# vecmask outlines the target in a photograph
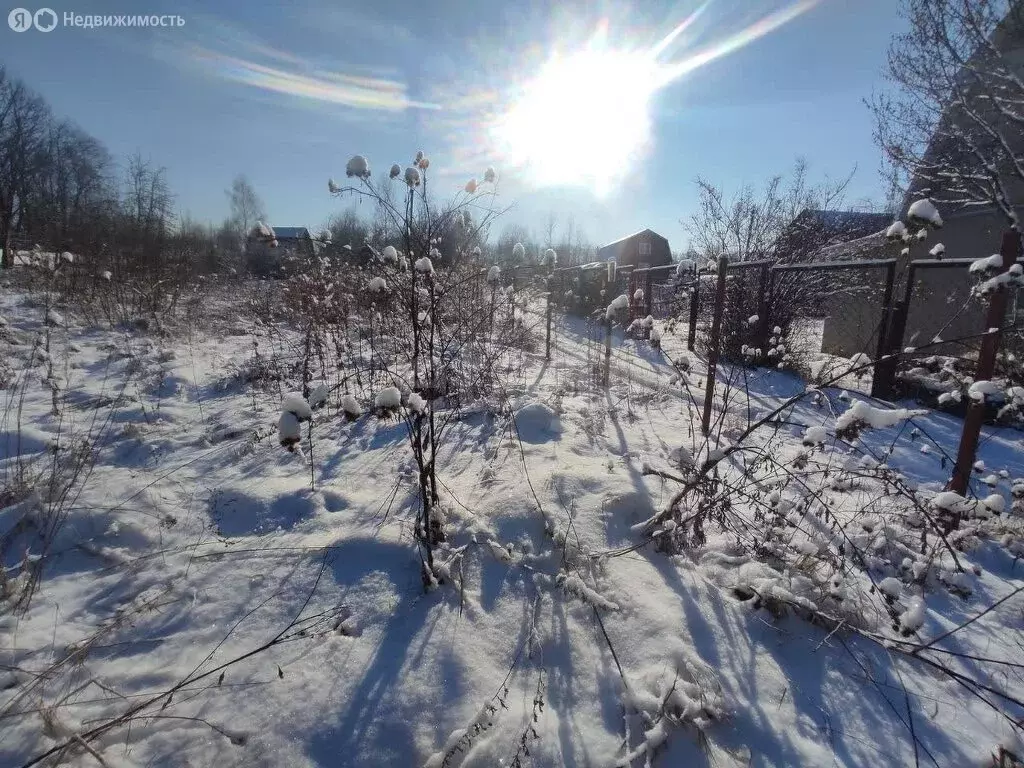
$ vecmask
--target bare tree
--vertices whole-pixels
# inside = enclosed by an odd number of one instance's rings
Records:
[[[824,231],[804,231],[799,243],[791,242],[791,225],[805,210],[831,210],[844,204],[845,193],[853,174],[838,180],[825,180],[814,185],[808,181],[808,165],[804,159],[798,157],[787,181],[780,175],[769,178],[759,193],[751,185],[745,185],[731,195],[707,179],[698,178],[699,198],[698,210],[687,219],[680,221],[691,238],[690,246],[704,257],[714,259],[726,254],[731,261],[794,258],[793,249],[798,244],[802,255],[827,244]]]
[[[901,0],[902,9],[910,30],[895,37],[890,47],[886,74],[896,91],[891,95],[876,95],[869,103],[876,120],[876,137],[891,167],[893,185],[917,196],[927,196],[954,209],[966,206],[993,206],[1012,224],[1017,224],[1016,209],[1024,192],[1024,73],[1019,53],[1024,45],[1024,4],[1017,0]]]
[[[225,193],[229,196],[231,220],[238,235],[240,247],[245,240],[258,221],[266,218],[266,211],[262,201],[246,176],[240,174],[233,180],[231,189]]]
[[[42,156],[50,114],[45,102],[19,81],[9,78],[4,70],[0,67],[0,242],[3,248],[3,267],[13,266],[13,235],[23,226],[34,172]]]

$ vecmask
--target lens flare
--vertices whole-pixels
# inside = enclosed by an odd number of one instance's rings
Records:
[[[683,76],[754,41],[813,8],[820,0],[799,0],[723,38],[669,59],[669,52],[680,45],[684,35],[707,10],[709,2],[698,8],[654,45],[638,49],[610,44],[610,22],[603,20],[590,40],[580,49],[569,53],[555,52],[514,94],[508,107],[490,125],[490,141],[502,157],[504,166],[520,168],[535,186],[585,186],[602,197],[635,168],[651,141],[651,106],[656,94]]]

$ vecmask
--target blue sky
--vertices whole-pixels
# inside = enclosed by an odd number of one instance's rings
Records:
[[[844,175],[857,166],[849,198],[883,199],[871,118],[862,100],[884,85],[881,73],[890,36],[899,28],[892,0],[821,0],[784,25],[670,82],[651,97],[649,138],[604,196],[566,171],[565,181],[538,187],[529,169],[506,165],[490,138],[488,120],[502,113],[555,49],[569,53],[590,38],[602,17],[608,19],[608,46],[636,50],[650,47],[699,8],[697,2],[614,4],[516,3],[446,0],[419,2],[332,3],[322,0],[270,8],[249,2],[170,3],[148,0],[50,5],[58,14],[173,13],[185,18],[185,27],[159,30],[58,28],[51,33],[0,31],[0,60],[48,99],[57,114],[69,117],[104,142],[119,159],[136,151],[166,169],[180,209],[201,220],[220,221],[227,213],[226,189],[236,174],[245,172],[265,201],[272,224],[317,226],[346,204],[327,195],[327,177],[343,178],[346,159],[358,151],[378,170],[409,161],[418,148],[428,152],[433,190],[455,192],[490,164],[500,172],[500,200],[515,207],[501,221],[530,225],[539,235],[551,213],[563,224],[570,215],[592,243],[600,243],[646,226],[661,231],[678,250],[686,239],[679,219],[694,209],[698,174],[731,188],[788,170],[797,155],[807,158],[814,174]],[[690,27],[665,51],[664,61],[678,62],[793,4],[792,0],[710,0]],[[581,179],[601,155],[576,157]],[[616,103],[598,104],[600,112],[615,115]]]

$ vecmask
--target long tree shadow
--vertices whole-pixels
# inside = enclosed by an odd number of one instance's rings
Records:
[[[439,593],[423,595],[406,576],[418,573],[419,563],[412,549],[399,543],[360,538],[343,540],[333,551],[331,568],[336,582],[345,594],[366,577],[384,575],[391,580],[399,596],[399,601],[379,628],[380,641],[367,661],[336,724],[324,726],[314,737],[308,747],[310,758],[319,765],[408,765],[416,751],[412,727],[422,713],[423,702],[402,701],[395,695],[394,686],[421,664],[439,616],[435,609],[441,599]],[[459,674],[450,662],[445,669],[439,669],[445,676],[446,697],[456,701],[460,692]]]

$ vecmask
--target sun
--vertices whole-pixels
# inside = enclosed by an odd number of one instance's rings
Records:
[[[520,170],[534,186],[582,186],[603,197],[624,179],[641,174],[643,156],[652,144],[652,107],[658,92],[690,73],[749,44],[810,10],[822,0],[781,0],[782,6],[734,31],[702,41],[697,22],[708,21],[712,0],[706,0],[653,45],[629,41],[629,33],[613,36],[609,19],[602,19],[590,40],[577,50],[552,54],[533,76],[520,83],[496,117],[489,124],[490,143],[502,157],[503,165]]]
[[[492,138],[508,162],[524,169],[532,182],[538,186],[586,186],[599,196],[606,195],[614,183],[626,176],[645,150],[651,138],[651,98],[660,86],[659,68],[653,57],[646,53],[613,50],[597,46],[591,46],[578,52],[552,57],[533,78],[524,84],[519,96],[492,127]]]

